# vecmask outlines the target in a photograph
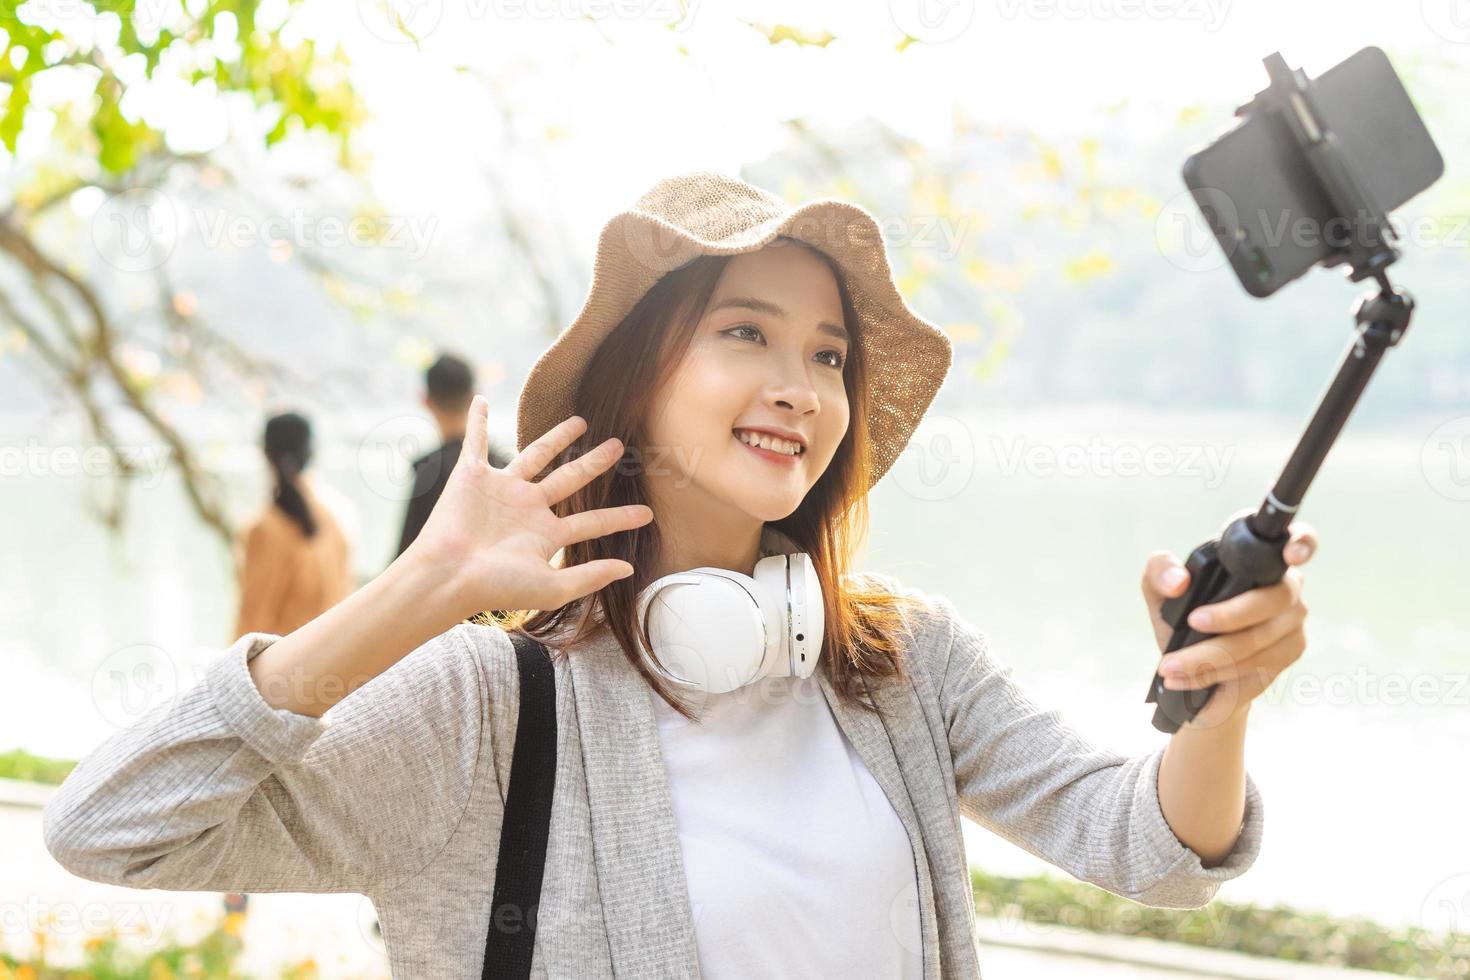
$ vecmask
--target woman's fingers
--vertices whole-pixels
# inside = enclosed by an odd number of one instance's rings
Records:
[[[461,460],[477,460],[483,462],[488,460],[488,402],[482,395],[476,394],[472,399],[468,412],[466,431],[461,450]]]
[[[530,444],[513,459],[504,471],[530,483],[559,453],[566,449],[586,429],[586,421],[579,416],[573,415],[559,423]]]
[[[1184,681],[1183,688],[1200,688],[1239,676],[1251,670],[1266,653],[1284,641],[1292,641],[1293,634],[1299,634],[1306,615],[1305,607],[1295,607],[1245,630],[1196,642],[1165,657],[1160,667],[1169,688],[1177,690],[1168,681],[1175,665]]]
[[[545,492],[548,505],[561,501],[588,483],[622,458],[624,444],[614,436],[576,459],[557,468],[538,484]]]
[[[1266,689],[1273,679],[1301,657],[1306,647],[1305,634],[1298,630],[1290,630],[1263,649],[1245,660],[1233,662],[1222,668],[1209,667],[1191,675],[1186,673],[1179,681],[1173,681],[1166,677],[1165,687],[1173,690],[1198,689],[1232,681],[1239,681],[1251,699]]]
[[[1303,521],[1293,521],[1289,528],[1290,538],[1284,550],[1284,559],[1290,565],[1300,565],[1311,559],[1317,549],[1318,541],[1317,533],[1311,525]]]
[[[1182,563],[1174,553],[1166,550],[1152,552],[1147,560],[1141,584],[1146,598],[1174,597],[1181,593],[1187,585],[1189,576]]]
[[[631,563],[618,559],[598,559],[555,571],[553,577],[559,597],[559,604],[564,604],[602,589],[612,582],[633,574]]]
[[[1296,603],[1301,595],[1303,581],[1301,572],[1289,567],[1280,582],[1252,589],[1222,601],[1198,607],[1189,614],[1187,623],[1197,629],[1214,634],[1235,632],[1269,619]]]
[[[628,530],[647,524],[652,518],[654,512],[645,505],[625,505],[572,514],[562,519],[560,525],[561,537],[557,544],[561,547],[619,531]]]

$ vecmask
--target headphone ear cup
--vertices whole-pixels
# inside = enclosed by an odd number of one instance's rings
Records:
[[[771,676],[809,677],[814,670],[821,650],[821,640],[824,621],[820,585],[808,556],[801,553],[768,556],[757,563],[755,573],[757,581],[776,609],[778,631],[781,638],[780,663]]]
[[[749,577],[725,570],[700,569],[669,575],[651,584],[639,599],[657,661],[644,650],[646,665],[677,687],[712,694],[728,693],[758,678],[771,658],[770,647],[779,647],[765,621],[770,614],[761,600],[752,601],[758,591]]]
[[[793,672],[795,676],[808,677],[814,672],[823,647],[825,611],[820,580],[814,565],[806,553],[790,554],[790,579],[792,595],[793,622],[791,631],[793,642]]]

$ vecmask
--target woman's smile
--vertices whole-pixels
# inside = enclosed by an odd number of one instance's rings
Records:
[[[759,458],[781,465],[792,467],[798,465],[804,455],[804,447],[782,440],[765,437],[765,441],[771,448],[755,443],[755,435],[745,430],[732,430],[732,437],[744,448]],[[788,447],[796,447],[796,452],[782,451]]]

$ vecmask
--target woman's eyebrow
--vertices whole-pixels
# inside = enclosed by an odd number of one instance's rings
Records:
[[[755,297],[729,297],[712,308],[711,313],[728,308],[740,308],[782,319],[788,319],[788,315],[784,308],[773,302]],[[846,341],[850,341],[848,331],[840,325],[821,320],[817,325],[818,331]]]

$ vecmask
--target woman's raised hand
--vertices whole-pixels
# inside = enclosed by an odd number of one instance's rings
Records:
[[[477,394],[471,404],[461,453],[442,494],[409,550],[416,559],[442,571],[448,600],[465,616],[491,609],[555,609],[634,572],[628,561],[607,558],[560,569],[549,564],[556,552],[566,545],[642,526],[654,517],[650,508],[641,504],[613,507],[558,517],[551,507],[591,481],[621,458],[624,444],[613,437],[573,461],[561,465],[539,482],[530,481],[584,432],[587,423],[579,416],[570,416],[525,448],[502,470],[488,463],[488,402]]]

